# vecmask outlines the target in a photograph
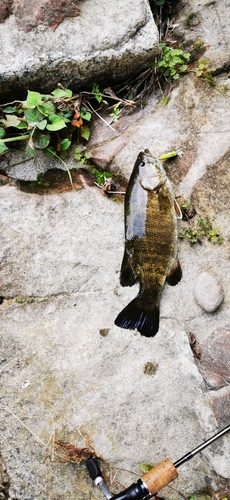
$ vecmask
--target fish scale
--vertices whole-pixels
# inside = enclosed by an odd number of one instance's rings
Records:
[[[175,210],[175,202],[172,188],[161,162],[147,150],[140,152],[135,163],[127,188],[125,199],[125,247],[120,276],[120,282],[122,286],[131,286],[138,280],[140,284],[139,294],[120,312],[115,320],[117,326],[127,329],[137,329],[143,336],[150,337],[155,335],[159,328],[159,310],[161,293],[166,280],[172,285],[176,285],[182,277],[182,271],[177,256],[177,216]],[[177,205],[177,211],[180,210]]]

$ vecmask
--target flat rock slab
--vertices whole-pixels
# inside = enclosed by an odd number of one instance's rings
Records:
[[[2,358],[2,452],[10,479],[10,498],[34,500],[34,494],[38,500],[65,498],[78,500],[102,498],[100,492],[92,487],[84,465],[58,463],[61,457],[54,454],[53,441],[61,441],[81,447],[91,442],[97,453],[114,466],[136,471],[141,462],[157,463],[167,456],[176,460],[217,431],[210,394],[206,391],[203,379],[196,366],[185,329],[193,328],[198,334],[210,330],[210,325],[226,322],[228,314],[227,306],[218,311],[211,319],[201,311],[193,296],[193,275],[207,262],[208,248],[194,250],[184,243],[179,250],[183,271],[183,281],[176,287],[166,286],[162,295],[160,329],[155,339],[146,339],[135,333],[114,327],[114,319],[123,306],[137,293],[137,287],[123,290],[119,284],[119,272],[123,251],[123,205],[115,203],[102,196],[98,189],[86,187],[76,192],[45,196],[23,193],[11,186],[5,186],[1,189],[0,206],[2,234],[1,257],[1,296],[6,297],[0,307]],[[206,492],[207,478],[211,477],[213,491],[219,491],[218,472],[227,482],[229,475],[229,441],[227,435],[222,442],[223,456],[216,453],[218,446],[213,444],[211,452],[204,452],[182,468],[173,486],[187,496],[201,490]],[[117,478],[126,487],[133,482],[133,475],[119,471]],[[219,267],[218,273],[225,289],[226,264],[223,257],[223,265]],[[175,500],[179,495],[169,488],[161,493]],[[216,258],[224,255],[224,249],[214,248],[212,254]],[[79,434],[78,429],[89,439],[85,442]],[[113,483],[109,488],[114,492],[119,490]]]
[[[123,80],[151,64],[157,49],[158,39],[158,32],[147,0],[137,0],[134,10],[132,0],[125,1],[102,0],[78,2],[69,1],[37,2],[33,0],[32,5],[25,7],[25,2],[17,0],[14,5],[13,13],[0,26],[0,36],[3,41],[2,48],[2,64],[0,64],[0,86],[1,100],[5,99],[13,93],[13,97],[26,94],[26,89],[49,92],[55,88],[59,82],[76,92],[84,86],[90,89],[93,81],[114,81]]]

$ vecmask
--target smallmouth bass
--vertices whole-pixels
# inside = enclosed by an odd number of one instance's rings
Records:
[[[138,280],[140,284],[139,294],[120,312],[115,320],[116,325],[125,329],[137,329],[143,336],[152,337],[159,331],[159,310],[161,293],[166,280],[170,285],[174,286],[181,280],[182,272],[180,264],[177,258],[177,218],[182,218],[180,208],[174,197],[171,185],[161,162],[147,150],[138,154],[127,188],[125,198],[125,249],[120,274],[120,285],[125,286],[131,286]]]

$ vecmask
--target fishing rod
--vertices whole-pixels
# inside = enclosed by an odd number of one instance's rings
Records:
[[[192,458],[198,453],[218,439],[227,434],[230,430],[230,425],[229,425],[216,434],[185,455],[174,463],[169,459],[165,459],[156,466],[152,468],[147,472],[136,482],[117,495],[112,495],[109,491],[103,480],[102,474],[98,463],[94,458],[90,458],[85,462],[90,476],[96,485],[100,487],[108,500],[147,500],[158,493],[157,492],[167,485],[172,481],[178,477],[177,468]]]

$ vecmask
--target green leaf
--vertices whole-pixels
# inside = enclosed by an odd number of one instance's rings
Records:
[[[52,124],[47,124],[46,128],[50,131],[57,131],[62,129],[65,127],[66,127],[65,121],[58,115],[53,114],[55,115],[49,115],[49,119],[51,123]]]
[[[90,135],[90,130],[88,126],[87,125],[83,125],[80,129],[80,133],[82,138],[86,139],[88,142]]]
[[[3,109],[3,113],[10,114],[15,113],[17,111],[17,107],[16,105],[14,106],[7,106],[7,107]]]
[[[55,114],[56,108],[55,104],[51,101],[48,101],[48,102],[41,104],[38,105],[37,108],[43,115],[48,116],[54,114]]]
[[[50,140],[50,134],[42,132],[39,130],[35,130],[35,131],[32,138],[33,142],[33,147],[37,149],[44,149],[47,147],[48,147]]]
[[[39,122],[37,122],[37,127],[39,130],[43,130],[45,129],[47,124],[47,120],[45,119]]]
[[[88,121],[90,121],[92,116],[92,114],[88,111],[86,107],[82,106],[81,109],[80,116],[84,119]]]
[[[3,142],[1,143],[0,144],[0,155],[1,155],[7,151],[8,150],[10,149],[4,144],[4,142]]]
[[[36,108],[39,103],[40,105],[41,99],[41,94],[37,92],[29,91],[28,91],[27,95],[27,99],[26,103],[29,108]]]
[[[61,151],[65,151],[66,150],[70,147],[71,143],[71,142],[68,138],[64,138],[61,142],[60,144],[61,148]]]
[[[80,161],[82,156],[81,151],[82,150],[78,147],[76,147],[74,151],[74,159]]]
[[[56,89],[52,92],[51,93],[54,97],[59,98],[64,97],[68,97],[68,98],[72,97],[72,91],[68,89],[64,89],[58,88]]]
[[[37,125],[37,123],[43,119],[43,115],[39,112],[39,110],[35,108],[36,109],[29,109],[25,111],[25,117],[27,122],[29,126],[33,127]]]
[[[59,150],[59,155],[60,159],[65,160],[67,156],[67,151],[61,150],[60,152]]]
[[[164,5],[165,1],[166,0],[155,0],[156,5],[159,6]]]
[[[30,148],[32,147],[28,144],[26,148],[26,153],[29,157],[34,158],[35,154],[35,152],[33,148]]]
[[[63,112],[63,118],[66,119],[70,118],[71,116],[71,119],[73,115],[73,111],[68,109],[67,111]]]
[[[52,146],[50,146],[50,147],[44,150],[44,151],[46,155],[47,156],[52,157],[56,157],[57,155],[55,148]]]
[[[103,98],[103,94],[100,92],[99,87],[96,83],[93,84],[92,93],[94,94],[95,98],[99,103],[101,102]]]
[[[18,124],[17,128],[20,129],[27,129],[28,128],[28,124],[26,122],[22,121]]]
[[[44,102],[49,101],[52,97],[52,96],[48,94],[46,95],[47,94],[42,94],[42,100],[41,98],[42,102]]]
[[[68,118],[67,114],[64,114],[63,117],[64,122],[66,123],[70,123],[72,121]]]
[[[153,467],[153,465],[146,463],[142,463],[141,465],[140,463],[139,470],[142,472],[146,472],[152,469]]]
[[[4,138],[6,134],[5,129],[2,127],[0,127],[0,138]]]

